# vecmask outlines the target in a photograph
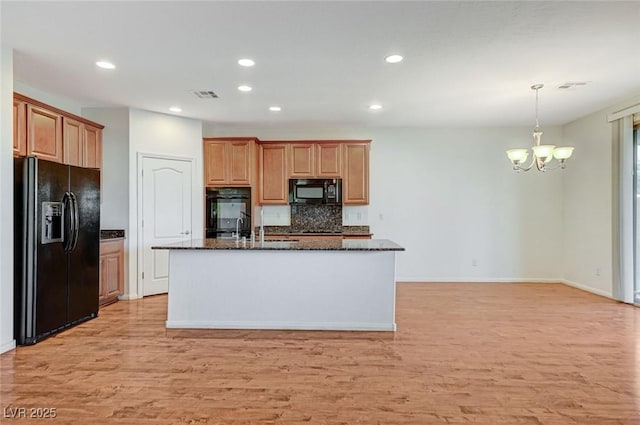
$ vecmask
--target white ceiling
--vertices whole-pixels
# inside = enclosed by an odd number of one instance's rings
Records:
[[[540,95],[540,125],[562,124],[640,93],[640,2],[492,2],[361,1],[163,2],[1,2],[1,44],[14,48],[15,79],[37,88],[75,100],[85,106],[122,105],[166,113],[171,105],[181,105],[183,116],[232,125],[438,126],[461,125],[482,126],[533,125],[535,95],[528,87],[536,82],[546,84]],[[192,90],[214,90],[220,98],[206,101],[191,95]],[[115,71],[98,70],[94,62],[105,57],[118,65]],[[568,81],[590,81],[589,85],[562,91],[556,87]],[[406,60],[394,66],[383,60],[390,53],[401,53]],[[257,61],[254,68],[242,68],[235,62],[245,56]],[[254,87],[251,93],[240,93],[235,87],[245,83]],[[385,108],[371,113],[367,105],[379,101]],[[269,105],[281,105],[282,113],[268,112]]]

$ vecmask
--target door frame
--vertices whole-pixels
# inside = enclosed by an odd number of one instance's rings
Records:
[[[143,189],[142,172],[143,160],[147,158],[152,159],[160,159],[164,160],[190,162],[191,168],[191,180],[192,190],[194,189],[195,177],[195,171],[196,159],[192,157],[186,157],[171,155],[158,154],[143,152],[137,152],[136,177],[136,232],[137,236],[136,253],[136,264],[135,277],[137,298],[143,298],[143,285],[142,272],[144,269],[144,241],[142,223],[143,213]],[[191,196],[191,204],[192,209],[191,216],[193,222],[194,201],[194,197]]]

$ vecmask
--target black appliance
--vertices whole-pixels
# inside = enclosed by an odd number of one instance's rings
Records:
[[[73,325],[97,316],[99,291],[100,193],[100,170],[83,168],[41,160],[36,157],[14,159],[14,281],[15,323],[14,336],[19,345],[33,344],[48,336]]]
[[[206,193],[206,229],[205,233],[207,238],[234,238],[237,230],[240,236],[250,237],[252,227],[251,222],[251,188],[244,188],[207,188]]]
[[[289,179],[289,204],[315,204],[338,205],[342,204],[342,179]]]

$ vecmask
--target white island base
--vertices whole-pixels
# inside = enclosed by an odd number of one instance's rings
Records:
[[[169,255],[169,280],[167,328],[216,329],[285,329],[308,330],[395,331],[396,251],[349,251],[245,250],[171,249]]]

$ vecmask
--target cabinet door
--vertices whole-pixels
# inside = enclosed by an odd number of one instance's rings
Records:
[[[315,144],[293,143],[289,145],[289,165],[290,163],[289,176],[292,178],[310,178],[315,176],[314,161],[315,163]]]
[[[227,182],[226,177],[227,174],[226,169],[226,154],[225,154],[227,143],[223,142],[213,142],[209,141],[204,144],[205,186],[214,186],[223,185]]]
[[[342,159],[341,144],[328,144],[320,143],[316,145],[317,147],[317,171],[316,173],[317,177],[341,177],[342,165]]]
[[[363,205],[369,203],[369,144],[363,143],[355,143],[353,144],[345,144],[343,148],[344,158],[343,189],[343,205]]]
[[[118,278],[120,270],[120,263],[118,254],[107,254],[105,255],[101,255],[100,260],[100,279],[99,304],[103,305],[115,300],[120,293],[118,282]]]
[[[260,204],[288,204],[287,178],[287,166],[286,156],[287,146],[284,144],[261,144],[259,149],[260,171],[259,186],[260,198]]]
[[[85,124],[83,125],[82,154],[83,159],[82,166],[90,168],[101,168],[102,162],[102,130]]]
[[[78,121],[69,118],[63,117],[63,163],[76,166],[83,166],[83,159],[82,150],[84,125]]]
[[[227,150],[228,154],[228,165],[229,175],[226,183],[233,185],[251,185],[252,155],[254,147],[254,141],[239,141],[237,142],[229,142]]]
[[[104,305],[116,300],[118,295],[121,295],[124,291],[124,245],[122,240],[117,241],[105,241],[101,242],[100,251],[100,277],[99,304]]]
[[[35,155],[42,159],[58,162],[62,162],[63,158],[62,147],[62,118],[60,115],[43,108],[31,105],[27,105],[27,153],[30,155]]]
[[[26,103],[18,100],[13,100],[13,156],[26,156],[27,152],[26,131]]]

